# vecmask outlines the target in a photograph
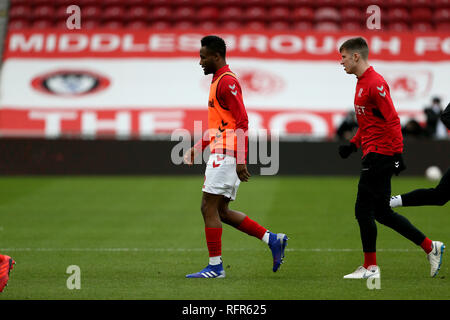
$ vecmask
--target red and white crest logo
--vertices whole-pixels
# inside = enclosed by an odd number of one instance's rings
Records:
[[[382,73],[389,85],[392,98],[398,101],[415,99],[429,96],[433,77],[431,72],[426,70],[384,70]]]

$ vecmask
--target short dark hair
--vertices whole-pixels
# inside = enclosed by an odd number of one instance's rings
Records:
[[[226,52],[226,46],[225,41],[221,38],[217,36],[213,35],[210,35],[206,36],[201,39],[201,43],[202,47],[205,47],[212,52],[217,53],[223,58],[225,58]]]
[[[353,38],[346,40],[340,47],[338,52],[342,52],[342,50],[346,50],[350,52],[356,52],[360,53],[360,54],[364,60],[368,60],[369,49],[367,43],[365,39],[361,37],[355,37],[357,38]]]

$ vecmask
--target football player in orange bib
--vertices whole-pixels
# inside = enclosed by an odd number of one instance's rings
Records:
[[[277,271],[283,261],[284,253],[288,238],[285,234],[271,232],[243,213],[229,208],[229,201],[235,200],[238,188],[241,181],[247,182],[250,177],[246,164],[248,145],[248,118],[243,101],[241,88],[236,76],[230,69],[225,60],[226,50],[225,41],[219,37],[211,35],[201,38],[200,63],[205,75],[213,74],[210,90],[208,106],[208,137],[197,142],[184,156],[185,163],[192,165],[196,156],[209,146],[211,152],[206,168],[201,209],[205,225],[205,233],[207,246],[209,253],[209,263],[202,271],[185,276],[189,278],[224,278],[225,276],[221,255],[222,222],[263,241],[268,245],[272,252],[273,260],[273,272]]]

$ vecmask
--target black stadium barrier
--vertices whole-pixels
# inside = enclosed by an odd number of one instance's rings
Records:
[[[175,165],[171,159],[172,149],[179,143],[175,141],[159,140],[113,140],[41,139],[1,138],[0,143],[0,175],[150,175],[189,175],[204,174],[205,163],[190,167],[183,165]],[[263,166],[273,175],[278,164],[277,175],[359,175],[361,152],[354,154],[348,159],[344,160],[339,157],[337,152],[338,142],[279,141],[279,163],[274,155],[270,164],[261,160],[258,164],[249,163],[249,170],[252,175],[259,175]],[[435,165],[445,171],[450,165],[450,141],[420,140],[405,140],[404,157],[407,168],[402,175],[422,175],[429,166]]]

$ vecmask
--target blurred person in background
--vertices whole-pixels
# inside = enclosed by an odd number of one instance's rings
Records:
[[[427,136],[431,138],[440,139],[446,139],[448,135],[447,130],[444,125],[440,118],[443,109],[441,103],[441,99],[438,97],[434,97],[432,100],[432,104],[424,109],[424,112],[426,116],[426,124],[425,131]]]

